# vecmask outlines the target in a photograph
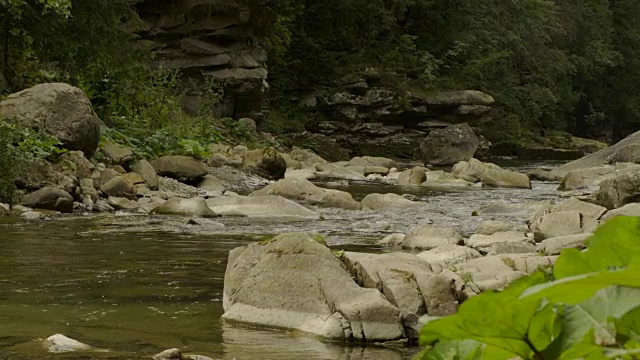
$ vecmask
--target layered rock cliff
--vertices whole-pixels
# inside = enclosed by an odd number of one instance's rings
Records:
[[[187,92],[183,100],[183,109],[196,114],[206,103],[208,92],[220,85],[224,88],[224,99],[218,110],[220,116],[227,116],[236,118],[249,117],[259,120],[263,117],[263,110],[267,85],[266,53],[254,36],[256,25],[264,21],[257,15],[259,8],[253,7],[247,2],[231,0],[144,0],[136,5],[139,14],[145,25],[145,30],[140,34],[143,39],[152,41],[157,58],[157,64],[170,69],[178,69],[182,72]]]

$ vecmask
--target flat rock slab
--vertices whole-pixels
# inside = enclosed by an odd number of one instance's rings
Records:
[[[412,229],[407,233],[402,245],[403,249],[418,249],[429,250],[440,246],[452,244],[462,244],[464,240],[460,234],[455,229],[430,226],[420,226]]]
[[[478,251],[468,247],[451,244],[443,245],[421,253],[416,256],[430,263],[443,263],[448,265],[452,265],[483,257]]]
[[[570,248],[582,249],[586,248],[585,241],[594,234],[590,233],[581,233],[572,235],[556,237],[547,239],[538,244],[537,250],[547,255],[559,255],[563,249]]]
[[[230,196],[210,198],[206,201],[209,207],[215,212],[223,216],[236,216],[266,218],[285,218],[297,220],[314,220],[319,219],[319,215],[314,211],[307,208],[295,202],[282,197],[273,195],[271,196]]]

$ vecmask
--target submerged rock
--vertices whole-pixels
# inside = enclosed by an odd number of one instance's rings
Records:
[[[225,312],[222,319],[257,325],[302,331],[326,338],[347,341],[382,341],[399,339],[405,337],[399,309],[393,305],[376,289],[366,289],[359,286],[345,270],[341,262],[332,254],[330,249],[307,234],[293,233],[278,236],[265,243],[258,243],[231,250],[224,282],[223,305]]]

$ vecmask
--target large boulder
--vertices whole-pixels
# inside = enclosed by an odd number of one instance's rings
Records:
[[[47,133],[55,137],[69,150],[81,150],[89,159],[94,155],[100,140],[100,121],[95,113],[87,96],[79,89],[63,83],[48,83],[37,85],[9,96],[0,103],[0,117],[12,122]]]
[[[81,351],[96,350],[96,349],[89,345],[85,344],[61,334],[56,334],[51,336],[44,340],[43,344],[47,351],[51,353],[64,353],[77,351]]]
[[[640,199],[640,170],[636,171],[632,171],[619,174],[615,177],[602,182],[596,196],[596,202],[600,205],[610,209],[618,208],[630,203],[638,202]]]
[[[418,153],[420,159],[431,165],[442,166],[453,165],[461,161],[467,161],[473,157],[479,145],[479,139],[468,124],[464,123],[450,126],[444,129],[432,130],[427,137],[420,145]]]
[[[248,196],[259,196],[278,195],[289,199],[303,202],[312,205],[327,207],[334,207],[355,210],[360,210],[360,203],[354,200],[350,194],[339,190],[319,188],[312,183],[305,179],[299,178],[289,178],[280,180],[261,189],[253,192]]]
[[[277,180],[283,178],[287,168],[285,160],[279,152],[273,148],[265,148],[248,151],[245,154],[242,166],[246,169],[265,178],[272,180]]]
[[[512,225],[506,222],[497,220],[487,220],[478,224],[476,228],[475,234],[484,235],[492,235],[496,233],[501,232],[509,231],[513,229]]]
[[[616,154],[626,147],[640,143],[640,130],[612,146],[594,153],[582,158],[566,164],[557,168],[552,171],[553,174],[563,177],[572,171],[585,168],[597,167],[611,163],[616,158]],[[625,149],[622,154],[628,154],[630,149]]]
[[[235,249],[230,252],[224,281],[223,302],[224,312],[223,319],[247,324],[302,331],[330,339],[346,341],[383,341],[404,338],[404,333],[400,310],[389,302],[377,289],[361,288],[345,269],[339,259],[334,256],[330,249],[307,234],[293,233],[278,236],[269,241]]]
[[[520,188],[531,189],[531,181],[527,175],[514,171],[503,169],[496,165],[491,163],[484,163],[476,159],[472,159],[460,162],[453,167],[452,176],[471,182],[482,182],[483,186],[503,188]]]
[[[378,210],[388,208],[404,208],[419,205],[419,203],[410,200],[399,195],[393,193],[381,194],[373,193],[375,194],[369,194],[362,199],[361,204],[363,209]]]
[[[617,216],[627,216],[640,217],[640,203],[631,203],[621,207],[607,212],[602,216],[601,221],[605,222]]]
[[[581,189],[595,188],[600,185],[603,181],[613,178],[622,173],[640,170],[640,165],[627,163],[617,163],[614,165],[605,165],[574,170],[566,174],[562,180],[558,190],[563,191],[567,191]]]
[[[295,202],[279,196],[226,196],[211,198],[206,200],[208,206],[215,212],[223,216],[237,216],[261,218],[294,219],[293,220],[307,219],[319,219],[317,213]]]
[[[108,196],[123,197],[133,197],[134,193],[134,184],[123,176],[118,175],[112,178],[108,181],[100,186],[100,191],[101,191]]]
[[[463,243],[463,238],[455,229],[439,227],[427,225],[428,226],[419,226],[412,229],[407,233],[402,245],[403,249],[415,249],[428,250],[445,245],[454,245]]]
[[[309,150],[303,149],[295,149],[288,154],[288,156],[283,156],[287,164],[287,168],[297,170],[306,168],[313,167],[317,164],[327,163],[327,161],[321,157]]]
[[[362,287],[377,289],[395,306],[402,310],[403,315],[420,316],[424,315],[437,316],[443,316],[455,313],[459,305],[455,282],[450,276],[442,275],[442,267],[432,265],[412,254],[398,252],[386,254],[372,254],[348,252],[343,255],[343,261],[357,283]]]
[[[153,160],[151,163],[158,175],[176,179],[193,180],[203,178],[208,172],[207,165],[194,159],[194,158],[187,156],[176,155],[174,156],[166,156]]]
[[[582,228],[582,216],[580,212],[576,211],[556,211],[540,216],[539,220],[532,224],[531,228],[537,241],[541,241],[545,239],[569,235],[580,234],[584,232]]]
[[[71,213],[73,210],[73,197],[65,191],[61,189],[53,187],[45,187],[24,196],[21,202],[21,205],[31,208],[38,209],[52,210],[64,213]]]
[[[155,207],[150,213],[152,214],[165,215],[172,215],[196,217],[211,218],[220,216],[208,207],[205,199],[198,197],[189,199],[177,198],[171,198],[159,206]]]

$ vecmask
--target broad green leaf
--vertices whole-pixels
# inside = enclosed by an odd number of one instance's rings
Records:
[[[531,344],[535,347],[536,351],[540,352],[547,348],[558,336],[562,329],[562,319],[559,315],[558,311],[560,308],[554,304],[547,304],[534,315],[530,323],[528,333],[528,338]]]
[[[425,351],[419,358],[423,360],[447,360],[451,359],[460,360],[479,360],[483,358],[486,345],[473,340],[466,340],[462,341],[451,341],[438,343],[432,348]]]
[[[573,249],[565,249],[557,260],[554,267],[554,275],[558,279],[590,273],[605,271],[640,263],[640,217],[621,217],[616,217],[599,228],[591,238],[587,240],[588,249],[583,252]]]
[[[640,306],[640,289],[617,287],[610,287],[600,291],[592,298],[580,304],[565,306],[563,321],[563,329],[555,344],[563,352],[576,346],[583,347],[585,336],[591,332],[592,336],[590,342],[596,345],[605,346],[616,345],[616,338],[617,334],[614,319],[621,319],[628,313]]]
[[[507,292],[503,293],[492,292],[479,295],[470,299],[461,306],[458,313],[450,316],[427,323],[422,329],[420,340],[422,345],[432,345],[438,342],[456,340],[475,340],[511,353],[511,358],[515,355],[525,358],[529,358],[533,351],[527,340],[527,334],[531,320],[539,307],[540,301],[518,300],[517,291],[513,294]]]
[[[579,275],[565,278],[551,282],[530,287],[521,294],[521,299],[537,300],[546,299],[550,302],[554,303],[561,302],[567,304],[577,304],[591,297],[600,290],[612,286],[619,286],[635,288],[640,288],[640,267],[634,266],[626,269],[617,271],[608,271],[596,273]]]
[[[624,316],[617,322],[616,326],[618,330],[619,339],[623,337],[623,342],[631,341],[635,341],[640,344],[640,307],[631,311]]]

